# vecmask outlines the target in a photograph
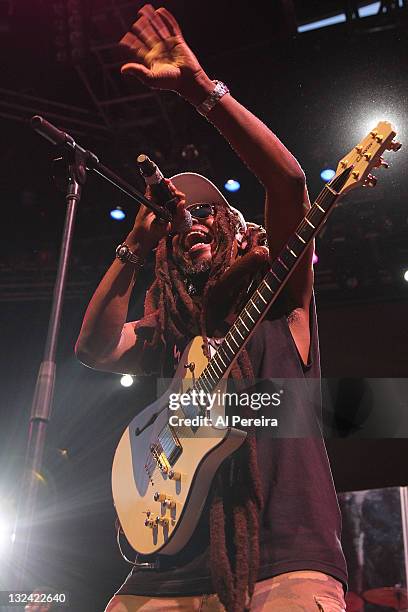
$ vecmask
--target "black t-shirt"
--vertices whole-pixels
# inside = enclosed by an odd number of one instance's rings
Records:
[[[310,314],[311,340],[309,361],[306,366],[302,363],[291,334],[286,316],[272,308],[267,318],[262,321],[246,346],[256,379],[261,380],[261,387],[270,379],[278,379],[284,391],[278,414],[280,426],[274,432],[269,428],[257,428],[257,457],[263,492],[264,506],[260,521],[260,562],[258,581],[290,571],[313,570],[329,574],[346,584],[347,576],[346,565],[340,542],[341,528],[341,517],[323,439],[320,433],[320,371],[317,326],[313,299]],[[209,563],[209,500],[192,537],[183,550],[174,556],[159,555],[160,569],[133,569],[119,590],[119,594],[152,595],[193,595],[213,593]],[[264,412],[264,416],[277,417],[276,408],[271,408],[272,414]],[[138,558],[145,561],[152,558]]]

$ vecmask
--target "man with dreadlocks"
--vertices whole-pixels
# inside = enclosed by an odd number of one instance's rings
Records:
[[[220,468],[198,524],[188,544],[174,556],[158,555],[143,560],[156,568],[135,567],[107,607],[107,612],[119,612],[176,610],[183,611],[312,611],[339,612],[345,609],[343,589],[347,579],[345,563],[340,544],[340,516],[322,436],[276,437],[249,432],[244,445]],[[142,206],[132,229],[96,291],[88,307],[76,348],[79,358],[89,366],[110,371],[166,376],[173,375],[178,356],[192,337],[199,334],[206,338],[225,333],[226,322],[230,324],[248,285],[269,262],[264,229],[245,222],[241,214],[231,207],[212,182],[196,174],[183,172],[167,183],[178,200],[177,218],[187,206],[194,222],[190,230],[170,235],[171,228]],[[232,97],[224,84],[210,80],[185,41],[174,17],[165,9],[146,5],[139,11],[139,17],[121,42],[132,60],[121,68],[124,75],[136,77],[149,87],[175,91],[207,117],[261,182],[266,192],[265,221],[270,257],[275,257],[303,217],[309,205],[304,175],[297,161],[270,130]],[[231,373],[237,383],[259,379],[299,379],[308,384],[320,377],[317,332],[312,287],[311,248],[293,273],[282,296],[258,326]],[[126,323],[130,294],[139,285],[138,276],[143,261],[156,248],[155,278],[146,295],[144,317],[139,321]],[[319,420],[313,395],[297,393],[286,408],[296,419],[313,425]]]

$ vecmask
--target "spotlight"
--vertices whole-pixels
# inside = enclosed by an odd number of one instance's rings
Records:
[[[224,185],[224,187],[227,191],[234,192],[238,191],[240,188],[240,182],[234,179],[228,179]]]
[[[126,215],[125,214],[123,210],[120,206],[115,207],[117,208],[111,210],[110,213],[111,218],[115,220],[120,221],[124,219]]]
[[[128,374],[126,374],[121,377],[120,382],[123,387],[131,387],[134,381],[132,376]]]
[[[331,180],[335,175],[335,171],[333,169],[327,168],[325,169],[323,169],[320,174],[321,179],[326,182]]]
[[[15,539],[15,535],[10,524],[10,522],[3,517],[0,517],[0,552],[5,552],[7,548],[9,548],[11,544]]]
[[[408,282],[408,271],[407,269],[404,273],[403,277],[406,282]]]

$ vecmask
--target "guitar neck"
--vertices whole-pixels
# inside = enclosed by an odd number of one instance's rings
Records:
[[[283,289],[293,271],[328,217],[340,195],[339,191],[352,170],[348,168],[324,187],[294,233],[273,262],[271,267],[238,316],[216,352],[196,382],[198,388],[211,393],[226,375],[258,324],[263,318],[270,307],[275,301]]]

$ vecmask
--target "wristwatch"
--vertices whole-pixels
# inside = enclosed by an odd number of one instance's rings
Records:
[[[214,81],[215,87],[213,90],[205,100],[200,104],[196,108],[197,111],[204,116],[206,116],[225,94],[229,93],[228,87],[220,81],[216,80]]]
[[[124,263],[128,262],[140,268],[144,267],[145,260],[140,256],[130,250],[129,246],[126,243],[122,243],[117,246],[116,251],[116,257]]]

